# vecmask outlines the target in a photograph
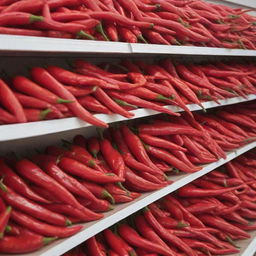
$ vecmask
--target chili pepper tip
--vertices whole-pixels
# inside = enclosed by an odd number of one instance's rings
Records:
[[[12,228],[11,226],[7,225],[5,228],[5,232],[8,232],[6,233],[11,232]]]
[[[44,237],[43,240],[43,244],[46,245],[57,239],[59,237]]]
[[[101,22],[96,26],[96,31],[100,33],[106,41],[111,41],[109,39],[105,33]]]
[[[116,183],[117,185],[118,186],[127,193],[127,196],[130,196],[130,191],[125,188],[121,182],[118,182]]]
[[[40,21],[43,21],[44,17],[43,16],[31,15],[29,19],[29,22],[32,23]]]
[[[66,226],[71,226],[72,224],[72,223],[68,218],[66,221]]]
[[[115,200],[111,194],[106,190],[105,189],[102,193],[102,197],[106,199],[109,199],[111,204],[115,204]]]

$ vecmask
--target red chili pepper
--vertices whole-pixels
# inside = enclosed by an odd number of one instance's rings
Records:
[[[13,115],[9,113],[0,107],[0,122],[4,124],[10,124],[15,123],[17,122],[17,118]]]
[[[109,140],[103,138],[103,136],[102,134],[102,138],[100,141],[100,149],[103,156],[109,166],[110,166],[111,170],[113,170],[118,177],[123,178],[125,175],[125,164],[121,155],[116,149],[114,149]]]
[[[94,91],[94,95],[98,100],[99,101],[114,113],[116,113],[125,117],[130,118],[134,116],[134,114],[129,112],[120,106],[108,96],[109,95],[100,88],[99,87],[95,93]]]
[[[217,196],[234,190],[239,189],[244,187],[244,185],[241,185],[230,188],[216,189],[217,190],[209,189],[199,189],[194,186],[195,185],[189,184],[179,189],[178,194],[183,197],[202,197]]]
[[[19,161],[16,164],[16,169],[18,173],[27,179],[49,191],[62,201],[62,202],[67,203],[81,210],[81,206],[70,192],[57,182],[50,176],[45,173],[36,165],[28,160],[24,159]]]
[[[205,215],[200,215],[200,219],[207,225],[214,227],[229,233],[231,234],[245,236],[243,237],[250,238],[250,235],[240,229],[229,223],[225,221],[221,218],[220,217],[207,214],[203,214]]]
[[[178,169],[184,172],[189,173],[196,171],[198,170],[196,169],[194,169],[189,166],[188,166],[173,155],[165,150],[164,150],[154,147],[146,145],[145,147],[147,152],[156,157],[164,161]]]
[[[160,174],[158,175],[162,175],[162,171],[157,170],[150,167],[136,160],[132,155],[128,147],[125,143],[121,133],[120,130],[112,130],[112,135],[114,139],[114,140],[118,147],[126,165],[131,168],[141,172],[146,172],[155,175]]]
[[[188,255],[195,256],[195,254],[191,248],[180,239],[176,236],[169,232],[162,226],[161,225],[154,216],[149,209],[146,208],[144,211],[144,216],[147,221],[150,225],[156,232],[159,236],[170,243],[174,245],[182,251],[186,253]]]
[[[161,135],[181,135],[183,134],[191,136],[197,136],[201,137],[203,133],[187,125],[171,123],[172,122],[160,121],[155,121],[154,123],[149,125],[147,124],[139,125],[139,132],[145,134],[158,136]]]
[[[139,192],[143,192],[156,190],[161,188],[166,184],[161,184],[153,183],[144,179],[137,175],[131,170],[127,167],[126,166],[125,179],[126,179],[124,184],[129,188],[132,190],[138,191]]]
[[[3,26],[15,26],[24,25],[28,25],[32,23],[39,22],[43,20],[43,17],[41,16],[36,16],[28,13],[22,12],[17,12],[3,13],[3,11],[0,15],[0,25]]]
[[[135,219],[136,226],[139,230],[139,231],[143,236],[144,237],[150,241],[154,242],[162,246],[167,250],[169,251],[169,255],[172,256],[176,255],[174,251],[163,241],[153,229],[149,225],[146,221],[144,217],[140,215],[137,215]]]
[[[34,79],[59,95],[59,96],[64,97],[71,101],[68,105],[69,108],[72,112],[83,120],[88,122],[97,126],[107,127],[108,125],[94,117],[81,106],[77,101],[73,95],[67,90],[66,90],[64,86],[52,77],[45,69],[37,67],[39,68],[33,68],[32,71],[32,75]]]
[[[24,111],[20,103],[12,91],[4,81],[0,79],[0,101],[3,106],[12,113],[13,113],[19,123],[23,123],[27,121]]]
[[[23,107],[37,109],[49,109],[60,118],[61,117],[63,117],[63,114],[54,106],[45,101],[29,96],[19,93],[16,92],[14,93],[16,97],[19,101]]]
[[[124,181],[123,179],[113,174],[105,174],[101,172],[97,171],[94,170],[90,168],[75,160],[65,157],[64,157],[60,159],[59,166],[67,172],[80,177],[87,180],[103,184],[107,183],[120,182]]]
[[[154,170],[158,170],[158,172],[160,171],[150,159],[143,145],[138,136],[137,136],[132,132],[131,132],[129,128],[125,126],[122,126],[121,130],[125,141],[128,147],[137,160],[148,166]]]
[[[104,237],[106,240],[111,249],[117,253],[119,255],[128,256],[130,255],[127,251],[125,247],[124,248],[123,243],[121,239],[121,238],[113,233],[110,229],[105,229],[103,232]]]
[[[95,236],[92,237],[86,240],[85,245],[86,243],[86,249],[89,251],[90,255],[106,256],[106,253],[105,252],[101,250],[100,246]]]
[[[86,181],[82,180],[84,181],[81,181],[81,184],[87,188],[89,190],[98,198],[102,199],[106,199],[110,201],[110,202],[114,204],[114,200],[111,194],[105,188],[100,186],[100,185]]]
[[[91,200],[97,200],[95,196],[84,186],[76,179],[62,171],[54,162],[47,158],[47,156],[41,155],[42,156],[37,156],[32,160],[35,160],[47,173],[49,175],[65,188],[72,193]]]
[[[187,152],[187,149],[173,143],[169,141],[167,141],[158,137],[151,136],[146,134],[139,134],[140,138],[146,143],[150,145],[171,150],[176,150],[184,152]]]
[[[41,87],[25,77],[20,76],[16,76],[13,80],[13,84],[15,88],[16,89],[28,95],[30,95],[36,98],[41,99],[52,104],[68,103],[72,102],[69,100],[61,99],[54,94],[49,91],[48,90]]]
[[[38,109],[34,109],[30,108],[32,109],[24,109],[24,112],[28,122],[32,122],[39,121],[47,119],[50,113],[51,113],[51,109],[40,110]]]
[[[126,224],[122,224],[119,228],[118,231],[122,238],[130,244],[136,247],[145,249],[146,250],[168,256],[170,255],[170,250],[168,250],[164,247],[158,244],[156,244],[142,237],[133,229]]]
[[[112,114],[112,113],[108,108],[103,105],[97,100],[92,96],[85,96],[77,99],[80,104],[86,109],[93,112],[107,114]]]
[[[103,216],[96,216],[97,214],[85,208],[82,210],[78,210],[78,209],[66,204],[49,204],[44,206],[46,207],[46,208],[54,212],[55,212],[66,215],[67,216],[72,219],[72,218],[76,218],[80,220],[79,222],[86,222],[96,220],[102,217]]]
[[[111,21],[121,25],[131,27],[135,27],[149,29],[153,27],[153,24],[149,22],[137,21],[136,21],[120,15],[116,13],[110,12],[88,12],[87,14],[92,18],[102,20]]]
[[[99,153],[100,149],[100,145],[98,139],[95,137],[90,137],[88,140],[88,148],[89,152],[93,155],[94,158],[97,158],[97,154]]]
[[[0,218],[0,238],[2,239],[4,235],[4,233],[6,226],[7,225],[11,214],[12,208],[13,207],[9,206],[2,212],[1,211]]]
[[[0,159],[0,173],[4,180],[4,182],[5,184],[13,189],[18,193],[29,199],[42,203],[49,203],[49,202],[32,191],[26,183],[5,163],[3,159]]]
[[[107,201],[105,200],[99,199],[95,201],[90,201],[86,199],[80,198],[79,197],[79,202],[84,206],[91,210],[92,211],[97,213],[109,211],[114,209],[113,208],[111,204]]]
[[[45,221],[49,223],[53,223],[56,225],[64,226],[71,223],[70,222],[70,221],[63,216],[59,214],[56,214],[37,204],[17,194],[11,189],[2,184],[2,188],[0,191],[0,193],[5,202],[7,202],[7,203],[15,208],[21,209],[23,211],[37,218]]]
[[[0,249],[1,253],[7,253],[16,254],[27,253],[32,252],[38,250],[42,247],[57,239],[54,237],[43,237],[37,234],[31,232],[27,230],[24,230],[21,235],[15,236],[6,236],[2,239],[0,241]]]
[[[16,210],[12,211],[11,219],[12,219],[17,223],[33,231],[38,234],[55,237],[59,237],[62,238],[71,236],[75,234],[80,231],[83,227],[82,225],[78,225],[73,227],[66,228],[68,227],[62,227],[50,225],[40,221],[26,214]]]

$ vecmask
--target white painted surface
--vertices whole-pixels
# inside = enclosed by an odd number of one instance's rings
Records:
[[[112,211],[106,213],[104,218],[100,220],[88,223],[84,225],[84,229],[80,232],[73,236],[68,238],[59,240],[49,245],[34,253],[26,254],[28,256],[59,256],[90,238],[98,233],[123,219],[127,217],[151,203],[178,189],[183,186],[204,175],[215,169],[220,166],[255,147],[256,147],[256,142],[252,142],[232,152],[227,153],[227,159],[221,159],[218,161],[205,166],[203,169],[195,173],[175,176],[171,176],[170,179],[176,182],[166,187],[154,192],[149,193],[145,193],[139,198],[129,203],[119,205]],[[243,254],[243,256],[252,256],[252,254]],[[256,248],[253,245],[252,248]]]

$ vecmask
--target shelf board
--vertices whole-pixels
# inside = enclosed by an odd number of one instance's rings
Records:
[[[92,125],[85,122],[79,119],[74,117],[75,118],[68,118],[37,122],[33,122],[21,124],[0,125],[0,142],[8,141],[12,140],[21,139],[50,134],[66,131],[73,130],[86,127],[91,127]],[[208,109],[222,106],[244,102],[254,100],[256,99],[256,94],[251,94],[253,95],[248,95],[247,99],[241,97],[237,97],[223,100],[220,100],[220,105],[213,101],[210,101],[202,103],[205,109]],[[127,120],[125,117],[115,114],[113,115],[99,114],[94,115],[99,119],[107,123],[111,123],[120,121]],[[159,114],[159,112],[142,108],[140,109],[133,110],[134,116],[132,119],[144,117]],[[189,104],[188,107],[191,111],[201,110],[200,106],[193,104]],[[166,106],[170,109],[175,112],[181,112],[184,110],[175,106]]]
[[[110,55],[116,54],[120,55],[125,54],[133,55],[142,54],[155,54],[159,55],[163,54],[174,55],[194,55],[207,56],[211,55],[218,56],[256,56],[256,50],[231,49],[207,47],[183,46],[164,45],[152,44],[142,44],[138,43],[134,44],[118,42],[92,41],[88,40],[69,39],[65,39],[41,37],[26,36],[6,35],[1,34],[0,37],[0,54],[9,56],[12,55],[16,56],[19,55],[30,55],[45,56],[46,54],[51,56],[72,54],[81,56],[81,54],[94,55],[92,54],[98,53],[106,55]]]
[[[254,256],[256,252],[256,231],[251,231],[253,232],[250,232],[251,237],[250,239],[242,240],[236,243],[237,246],[241,248],[240,251],[241,252],[237,254],[233,254],[233,256]]]
[[[148,193],[143,193],[142,196],[129,203],[121,204],[116,206],[114,210],[104,214],[104,218],[100,220],[84,224],[84,229],[75,235],[71,237],[65,239],[61,239],[56,241],[49,245],[34,253],[24,254],[24,256],[57,256],[61,255],[71,249],[80,244],[89,238],[95,235],[105,229],[143,208],[149,204],[161,198],[185,185],[189,183],[210,172],[220,166],[228,162],[242,154],[256,147],[256,142],[252,142],[236,150],[227,153],[227,158],[218,160],[218,161],[204,166],[204,168],[196,173],[179,175],[175,176],[170,176],[170,179],[174,181],[174,183],[168,186],[156,191]],[[247,253],[245,256],[253,255]],[[256,246],[253,244],[253,248]]]

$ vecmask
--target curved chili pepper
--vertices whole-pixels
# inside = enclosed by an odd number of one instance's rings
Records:
[[[100,145],[98,139],[95,137],[90,137],[88,140],[88,149],[95,159],[96,157],[97,159],[97,154],[99,153],[100,149]]]
[[[107,127],[108,125],[94,117],[80,105],[72,94],[67,90],[66,90],[64,86],[60,83],[52,76],[45,69],[37,67],[38,68],[33,68],[31,72],[34,79],[38,82],[44,85],[44,86],[58,94],[59,96],[64,97],[71,101],[72,102],[68,104],[68,106],[72,112],[83,120],[88,122],[97,126]]]
[[[83,227],[82,225],[78,225],[73,227],[66,228],[68,227],[62,227],[50,225],[40,221],[22,212],[13,209],[11,219],[12,219],[17,223],[33,231],[38,234],[55,237],[59,237],[62,238],[71,236],[79,232]]]
[[[162,246],[167,250],[169,251],[169,254],[170,256],[175,255],[175,252],[163,241],[153,229],[146,221],[144,217],[140,215],[139,215],[135,217],[135,223],[140,232],[144,237],[150,241],[154,242]]]
[[[46,89],[41,87],[35,83],[25,77],[21,76],[16,76],[13,80],[13,84],[15,88],[16,89],[21,92],[26,93],[24,94],[30,95],[36,98],[41,99],[47,102],[52,104],[69,103],[72,101],[68,100],[67,100],[60,98],[51,92]]]
[[[1,211],[0,218],[0,238],[2,239],[4,235],[4,232],[9,220],[11,214],[12,208],[13,207],[9,206],[2,212]]]
[[[23,123],[27,121],[27,119],[21,104],[20,103],[12,91],[4,81],[0,79],[0,101],[3,106],[12,113],[13,113],[19,123]]]
[[[62,201],[62,202],[67,203],[79,209],[81,209],[81,205],[80,205],[72,194],[50,176],[45,173],[36,165],[28,160],[24,159],[19,161],[16,164],[16,169],[18,173],[25,177],[25,178],[42,187],[49,191]],[[48,163],[51,164],[51,162]]]
[[[106,256],[105,252],[101,250],[101,249],[99,245],[98,241],[97,241],[95,236],[92,237],[86,240],[85,244],[87,249],[91,255]]]
[[[195,254],[191,248],[180,239],[176,236],[166,231],[166,229],[161,226],[149,209],[146,208],[144,211],[144,216],[147,221],[150,225],[158,234],[161,237],[165,240],[171,243],[177,247],[182,251],[191,256],[195,256]]]
[[[118,255],[129,256],[129,254],[125,248],[124,248],[122,240],[109,229],[105,229],[103,232],[104,237],[112,250],[116,252]]]
[[[97,198],[102,199],[106,199],[110,201],[110,202],[114,204],[114,200],[112,196],[108,191],[108,190],[103,187],[100,186],[100,185],[86,181],[82,180],[84,181],[81,181],[81,184],[84,186],[94,194]]]
[[[126,167],[125,178],[125,186],[126,184],[128,188],[131,188],[131,190],[135,190],[141,192],[151,191],[156,190],[161,188],[166,184],[161,184],[153,183],[142,178],[134,173],[133,171]]]
[[[133,229],[126,224],[122,224],[119,228],[118,231],[122,238],[130,244],[137,247],[141,248],[164,255],[169,256],[170,254],[169,250],[168,250],[164,247],[158,244],[156,244],[142,237]]]
[[[157,170],[158,172],[160,171],[150,159],[143,145],[138,136],[137,136],[132,132],[131,132],[129,128],[125,126],[122,126],[121,129],[125,141],[128,147],[132,153],[137,159],[139,161],[153,169]]]
[[[144,133],[140,134],[139,133],[139,137],[147,144],[152,145],[150,146],[155,146],[166,149],[171,150],[176,150],[184,152],[187,152],[187,149],[173,143],[169,141],[167,141],[163,139],[146,134],[142,134]]]
[[[29,199],[42,203],[49,203],[49,202],[32,191],[26,183],[10,168],[9,167],[4,161],[3,159],[0,159],[0,173],[3,178],[4,176],[4,183],[8,186],[15,190],[18,193],[24,196]]]
[[[113,100],[109,96],[105,91],[100,88],[98,88],[94,94],[95,97],[104,105],[114,113],[116,113],[125,117],[130,118],[134,116],[134,114],[126,110],[120,106]]]
[[[0,189],[0,193],[2,197],[9,205],[19,209],[37,218],[56,225],[63,226],[70,224],[70,221],[60,214],[54,213],[39,205],[17,194],[12,190],[8,187],[2,184],[2,186],[5,190]]]
[[[96,182],[101,184],[117,182],[122,182],[125,180],[113,174],[105,174],[101,172],[97,171],[94,170],[73,159],[65,157],[64,157],[60,159],[59,166],[67,172],[80,177],[87,180]]]
[[[42,156],[37,156],[32,160],[35,160],[46,172],[49,175],[53,178],[60,184],[64,187],[69,191],[74,194],[87,198],[91,200],[97,200],[97,198],[84,186],[76,179],[62,171],[54,162],[47,159],[47,156],[41,155]]]

